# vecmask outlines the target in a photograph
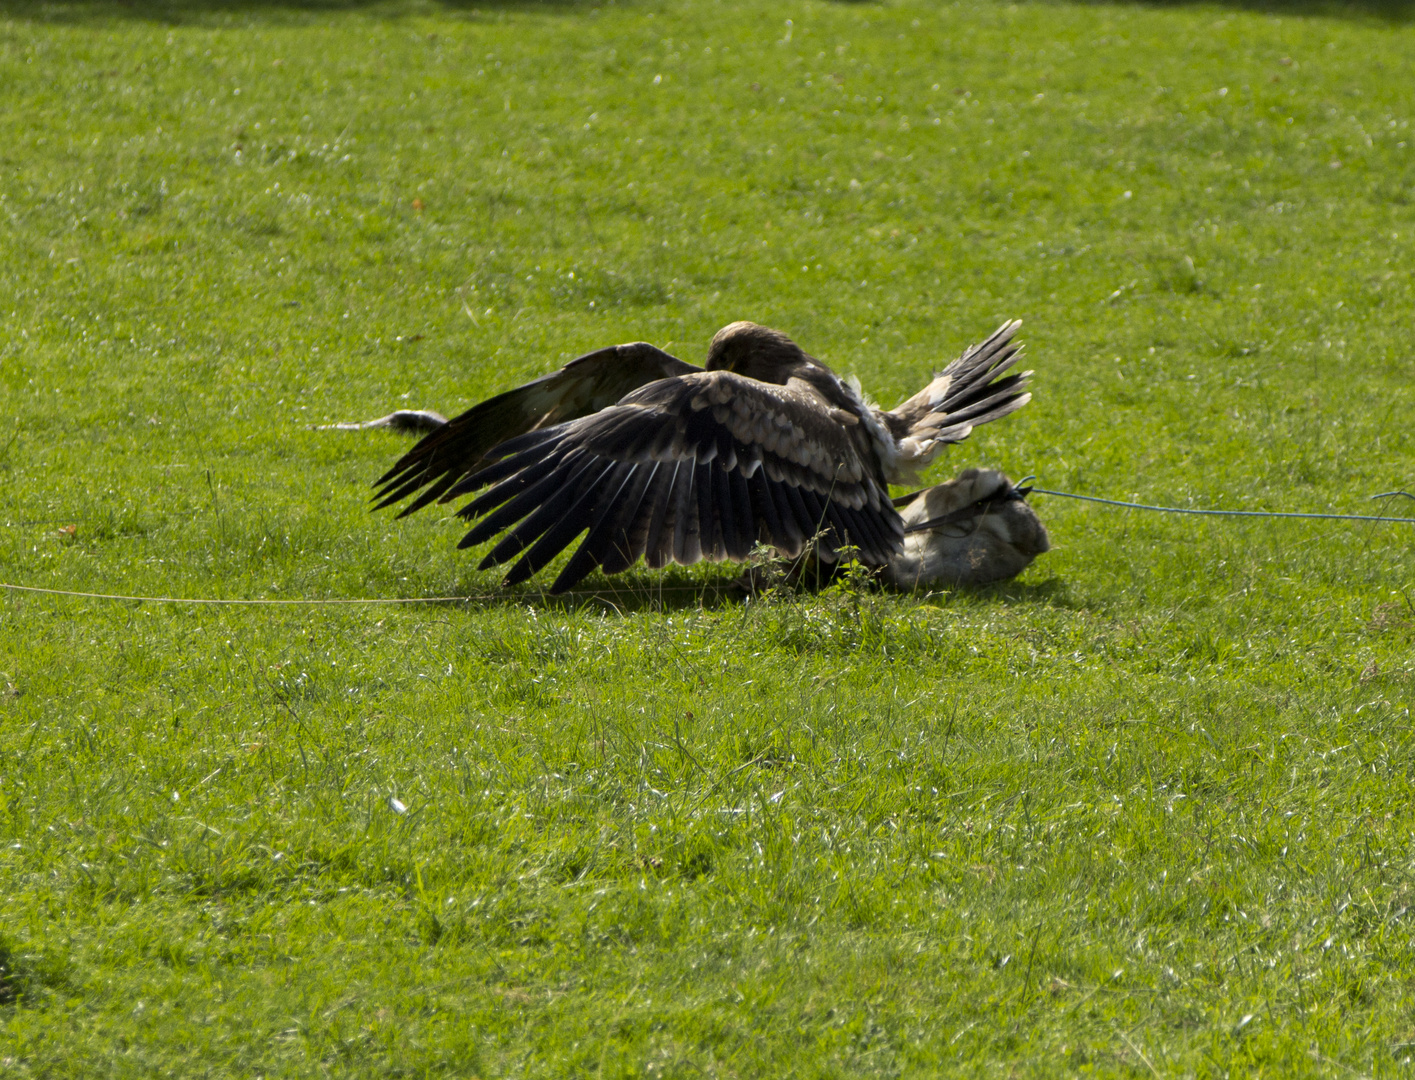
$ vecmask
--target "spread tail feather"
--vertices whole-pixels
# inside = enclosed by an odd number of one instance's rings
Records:
[[[1008,415],[1025,405],[1032,397],[1026,388],[1032,372],[1026,371],[1003,376],[1019,361],[1023,345],[1013,341],[1022,321],[1014,320],[1005,323],[980,345],[972,346],[943,370],[925,388],[891,411],[891,429],[905,431],[903,443],[918,455],[912,464],[922,465],[931,460],[945,444],[963,441],[977,425]]]
[[[964,419],[972,407],[1007,390],[1012,401],[1028,396],[1023,390],[1031,372],[1023,372],[1003,381],[998,378],[1016,364],[1023,346],[1013,341],[1022,321],[1014,320],[1005,323],[980,345],[972,346],[943,370],[922,390],[894,409],[891,413],[905,422],[911,433],[917,428],[926,430],[951,427],[953,416]],[[1013,410],[1026,402],[1018,401]],[[991,420],[1006,413],[997,413]]]

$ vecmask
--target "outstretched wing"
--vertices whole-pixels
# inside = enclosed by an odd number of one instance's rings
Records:
[[[1020,319],[1005,323],[981,345],[972,346],[937,375],[928,386],[886,415],[898,418],[904,431],[917,441],[938,444],[962,442],[974,427],[1009,414],[1025,405],[1032,397],[1026,388],[1030,370],[1002,377],[1019,359],[1022,346],[1012,340],[1021,325]]]
[[[485,464],[488,450],[511,438],[556,423],[592,414],[614,403],[634,389],[666,377],[702,370],[643,342],[609,347],[581,356],[556,371],[476,405],[425,436],[376,482],[377,510],[390,506],[425,488],[398,516],[405,516],[438,499],[446,500],[453,485]]]
[[[585,538],[551,588],[552,593],[569,589],[597,566],[607,574],[624,570],[642,555],[650,567],[707,560],[744,560],[758,540],[793,558],[819,535],[818,553],[829,562],[846,542],[857,547],[864,561],[879,566],[902,548],[903,527],[870,451],[869,437],[856,416],[831,407],[814,388],[795,378],[782,387],[724,371],[704,371],[652,382],[593,415],[529,432],[494,448],[487,457],[501,459],[449,488],[445,498],[487,489],[458,513],[467,520],[481,519],[460,542],[468,548],[505,533],[481,564],[482,569],[520,557],[505,578],[508,585],[527,580],[587,530]]]

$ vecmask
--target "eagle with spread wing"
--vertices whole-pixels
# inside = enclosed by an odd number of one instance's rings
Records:
[[[909,531],[946,537],[990,514],[1002,530],[1025,494],[996,473],[890,500],[889,484],[910,482],[946,445],[964,440],[975,426],[1005,416],[1027,404],[1029,371],[1013,372],[1021,347],[1014,339],[1021,322],[1011,321],[951,363],[925,387],[893,410],[882,411],[783,333],[749,322],[734,322],[715,334],[702,369],[644,342],[614,346],[583,355],[556,371],[479,404],[447,422],[433,412],[400,412],[363,425],[431,429],[377,481],[377,510],[412,498],[400,517],[436,502],[476,496],[456,514],[474,525],[459,543],[465,549],[499,538],[481,563],[483,569],[514,561],[505,583],[525,582],[583,534],[583,539],[551,586],[552,594],[570,589],[596,568],[609,575],[626,569],[642,557],[650,568],[709,560],[745,561],[758,541],[791,559],[811,548],[822,563],[836,563],[846,546],[897,584],[918,584],[930,563],[926,551],[905,542]]]

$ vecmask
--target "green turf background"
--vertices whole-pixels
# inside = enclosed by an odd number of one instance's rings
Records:
[[[481,596],[475,603],[401,608],[203,608],[8,594],[0,607],[0,1073],[19,1076],[1382,1075],[1405,1071],[1415,1048],[1412,945],[1412,526],[1156,518],[1036,496],[1056,548],[1008,587],[919,598],[840,590],[746,606],[716,600],[724,568],[632,573],[560,604],[529,588],[503,595],[436,512],[399,522],[366,513],[368,484],[407,443],[391,435],[310,430],[404,405],[454,410],[606,342],[646,339],[697,361],[718,326],[743,317],[778,326],[889,405],[1006,317],[1023,316],[1036,401],[951,453],[934,474],[985,463],[1058,489],[1186,506],[1411,513],[1415,504],[1366,496],[1414,485],[1415,37],[1410,4],[750,3],[281,5],[0,1],[0,578],[12,585],[228,599]]]

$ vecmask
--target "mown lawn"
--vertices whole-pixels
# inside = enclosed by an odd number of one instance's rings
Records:
[[[560,602],[476,572],[445,514],[369,515],[369,485],[407,442],[386,433],[312,430],[405,405],[453,410],[607,342],[647,339],[697,361],[719,325],[743,317],[779,326],[890,405],[1005,317],[1023,316],[1037,399],[952,453],[934,474],[985,463],[1056,489],[1184,506],[1415,513],[1415,502],[1367,496],[1415,484],[1415,9],[1396,0],[1363,6],[926,2],[288,3],[0,0],[0,580],[47,589],[206,598],[475,597],[427,606],[205,607],[6,593],[0,608],[0,1068],[4,1076],[1387,1075],[1415,1057],[1415,741],[1415,528],[1406,525],[1160,517],[1035,496],[1056,548],[1008,587],[910,598],[845,587],[747,605],[719,598],[729,567],[632,573]]]

